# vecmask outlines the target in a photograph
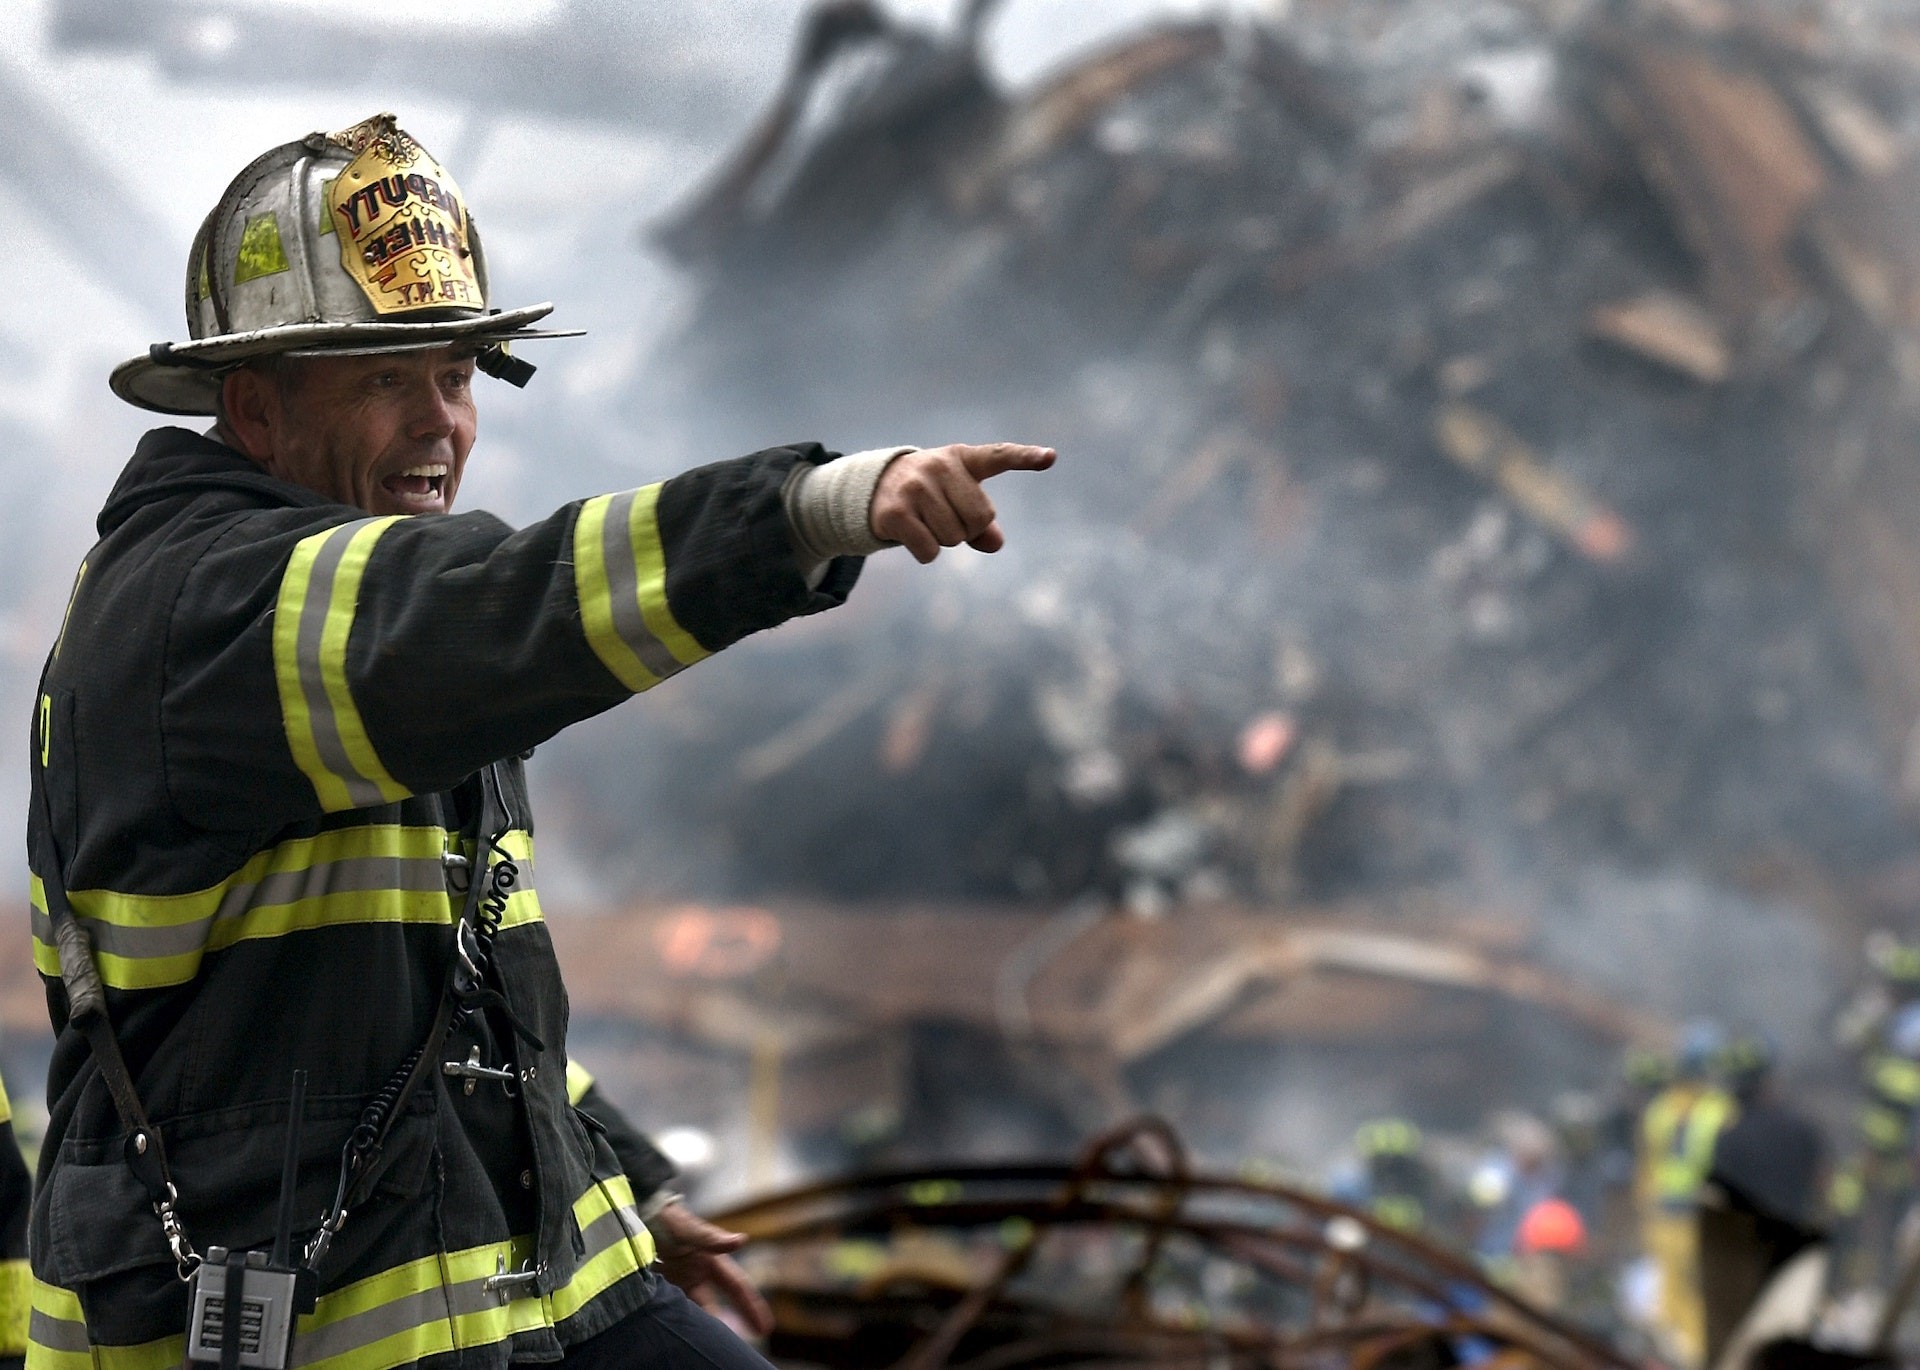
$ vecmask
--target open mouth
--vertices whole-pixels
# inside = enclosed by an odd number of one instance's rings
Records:
[[[446,480],[450,469],[446,463],[425,463],[410,467],[384,478],[381,483],[383,488],[401,504],[416,508],[438,508],[443,504]]]

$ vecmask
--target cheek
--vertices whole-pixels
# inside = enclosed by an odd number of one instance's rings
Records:
[[[453,450],[455,477],[462,470],[477,436],[477,411],[470,400],[455,409],[455,427],[450,439]]]

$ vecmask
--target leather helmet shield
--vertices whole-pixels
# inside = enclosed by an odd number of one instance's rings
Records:
[[[339,244],[343,269],[365,294],[378,317],[390,318],[431,310],[482,310],[487,304],[476,266],[463,197],[450,175],[388,116],[378,116],[334,137],[356,153],[350,163],[324,186],[328,223]]]
[[[521,339],[570,336],[577,331],[532,328],[552,310],[548,303],[494,312],[488,305],[488,273],[481,233],[453,178],[385,112],[338,133],[314,133],[264,152],[236,176],[202,225],[189,252],[184,294],[189,340],[154,345],[114,369],[109,382],[115,394],[133,404],[166,413],[215,414],[223,369],[256,357],[287,353],[402,351],[451,343],[490,345]]]

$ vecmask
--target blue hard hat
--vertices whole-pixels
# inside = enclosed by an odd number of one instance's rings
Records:
[[[1713,1070],[1726,1046],[1726,1034],[1719,1024],[1709,1019],[1697,1019],[1688,1023],[1683,1029],[1677,1054],[1677,1064],[1680,1075],[1690,1078],[1703,1078]]]

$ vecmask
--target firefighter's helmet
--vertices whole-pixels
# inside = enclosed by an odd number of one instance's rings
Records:
[[[315,133],[267,151],[238,175],[203,222],[190,253],[184,294],[190,341],[157,344],[114,370],[110,383],[116,395],[136,405],[165,413],[213,415],[222,373],[238,364],[270,355],[360,354],[471,343],[482,369],[523,385],[533,368],[506,354],[505,343],[523,338],[569,336],[577,332],[533,329],[553,308],[545,303],[504,311],[490,308],[485,257],[471,211],[451,175],[388,114],[378,114],[338,134]]]

